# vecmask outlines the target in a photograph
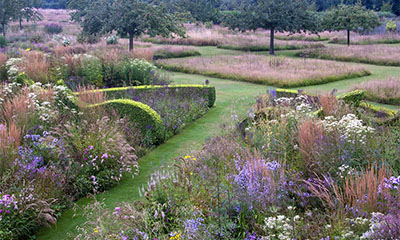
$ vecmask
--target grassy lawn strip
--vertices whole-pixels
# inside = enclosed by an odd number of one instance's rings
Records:
[[[321,84],[352,78],[370,75],[370,72],[364,68],[352,65],[328,61],[299,59],[256,55],[233,56],[199,57],[181,60],[181,59],[161,60],[157,62],[158,65],[168,70],[208,76],[249,82],[280,87],[298,87]]]
[[[296,56],[301,57],[314,58],[330,60],[371,64],[386,66],[400,66],[400,50],[399,48],[383,46],[376,46],[366,45],[364,46],[337,46],[320,49],[311,49],[302,51],[296,54]]]
[[[400,105],[400,78],[391,77],[386,79],[380,80],[373,80],[354,85],[353,89],[358,89],[366,91],[366,99],[370,101],[385,104],[396,105]]]
[[[212,85],[215,86],[218,93],[216,107],[212,108],[206,115],[198,120],[194,123],[189,125],[178,134],[139,160],[140,170],[139,174],[132,179],[132,175],[125,175],[121,183],[107,192],[97,195],[97,200],[103,200],[108,208],[112,209],[120,202],[130,202],[139,198],[138,189],[148,181],[152,173],[157,170],[163,169],[173,162],[175,158],[183,156],[193,151],[202,149],[205,140],[220,133],[220,129],[221,123],[231,121],[231,114],[236,114],[241,118],[246,117],[250,108],[254,103],[256,96],[265,93],[269,87],[246,83],[224,80],[220,79],[208,78]],[[37,234],[37,239],[42,240],[65,239],[74,239],[77,233],[76,227],[80,226],[87,220],[82,214],[85,208],[88,204],[93,203],[93,199],[89,198],[83,198],[76,203],[76,213],[71,209],[66,211],[58,220],[56,225],[49,228],[44,228]],[[175,84],[203,84],[205,80],[204,76],[176,73],[173,78]]]

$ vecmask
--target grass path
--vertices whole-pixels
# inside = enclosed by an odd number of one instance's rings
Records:
[[[131,201],[139,198],[138,192],[138,188],[147,182],[150,176],[155,170],[164,168],[176,158],[187,154],[191,151],[201,149],[206,139],[220,133],[220,124],[229,120],[232,114],[236,114],[240,116],[246,114],[249,108],[255,102],[255,97],[265,92],[270,87],[241,82],[230,81],[212,78],[208,78],[213,85],[216,86],[217,94],[217,99],[216,106],[207,113],[207,115],[185,128],[182,132],[154,150],[140,160],[140,174],[132,180],[131,176],[125,176],[121,183],[107,192],[97,196],[97,199],[103,199],[108,208],[114,208],[116,203],[126,201]],[[82,224],[86,220],[83,216],[79,214],[79,210],[94,200],[85,198],[77,202],[78,215],[74,216],[74,210],[67,210],[59,219],[56,226],[49,228],[44,228],[37,234],[38,240],[52,240],[73,239],[67,235],[76,236],[76,227]],[[175,74],[173,78],[176,84],[190,83],[197,84],[201,84],[205,82],[206,77],[195,75]]]
[[[220,124],[228,121],[233,114],[243,116],[254,102],[255,98],[259,95],[266,92],[269,86],[259,85],[243,82],[226,80],[214,78],[209,78],[199,75],[194,75],[179,73],[175,73],[173,79],[176,84],[203,84],[205,79],[209,79],[216,88],[217,92],[217,98],[216,107],[210,110],[207,115],[200,119],[183,130],[182,132],[154,150],[140,160],[140,174],[133,179],[128,175],[124,177],[120,184],[105,193],[97,195],[97,199],[104,200],[108,208],[114,208],[118,202],[131,201],[139,198],[138,192],[138,188],[147,182],[152,173],[159,169],[167,168],[170,163],[176,158],[197,150],[201,149],[206,139],[220,133]],[[85,218],[81,215],[83,207],[94,200],[85,198],[78,201],[76,204],[78,210],[75,217],[73,210],[67,210],[58,221],[56,226],[49,228],[43,228],[37,235],[37,239],[42,240],[53,240],[72,239],[76,234],[76,228],[85,222]],[[369,65],[363,65],[372,72],[372,76],[351,79],[320,85],[301,88],[311,92],[320,91],[330,91],[335,88],[342,92],[349,88],[354,84],[371,79],[380,79],[385,78],[390,75],[395,75],[400,76],[400,67],[388,67]],[[243,52],[220,49],[213,47],[198,47],[203,56],[209,56],[226,54],[233,55],[243,54]],[[293,51],[283,51],[278,54],[289,56],[293,54]],[[388,106],[395,110],[399,107]]]

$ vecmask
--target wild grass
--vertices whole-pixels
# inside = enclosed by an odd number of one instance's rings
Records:
[[[365,76],[370,74],[368,70],[358,66],[328,61],[287,58],[257,55],[247,54],[249,55],[233,56],[197,57],[186,59],[180,59],[158,60],[157,64],[169,70],[195,74],[200,74],[208,76],[256,83],[281,87],[295,87],[319,84],[355,77]]]
[[[23,72],[25,72],[27,76],[35,82],[47,83],[48,79],[49,64],[47,61],[46,56],[42,52],[36,51],[32,51],[28,52],[24,52],[23,55],[23,61],[21,62],[20,67],[21,67]]]
[[[353,86],[353,89],[358,89],[366,91],[366,99],[375,102],[386,104],[396,105],[400,105],[400,78],[390,77],[389,78],[380,80],[373,80],[361,83]]]
[[[336,46],[325,48],[305,50],[296,55],[298,56],[334,60],[339,61],[354,62],[387,66],[400,66],[400,48],[392,47],[388,46],[370,45],[364,45],[362,46]]]

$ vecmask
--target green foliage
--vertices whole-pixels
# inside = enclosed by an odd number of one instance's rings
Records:
[[[29,86],[35,83],[34,82],[34,81],[29,78],[25,73],[21,73],[17,75],[15,81],[16,82],[22,85],[22,86],[25,85]]]
[[[0,36],[0,48],[3,48],[7,46],[7,41],[5,37],[4,36]]]
[[[214,106],[216,99],[216,91],[214,86],[202,85],[176,85],[162,86],[152,85],[148,85],[146,86],[131,87],[115,88],[110,88],[98,90],[95,91],[100,91],[105,92],[107,93],[107,97],[111,99],[117,99],[132,98],[133,95],[144,91],[155,91],[158,89],[163,88],[176,89],[177,93],[181,88],[194,88],[200,90],[198,91],[202,91],[207,88],[207,92],[208,106],[210,108]]]
[[[248,29],[253,30],[260,28],[270,30],[270,54],[274,55],[274,32],[291,32],[293,33],[308,30],[315,31],[317,28],[316,14],[309,8],[308,2],[304,0],[292,1],[270,0],[259,0],[261,1],[256,1],[246,4],[239,10],[227,16],[225,20],[227,25],[232,29],[237,29],[243,31]]]
[[[167,49],[160,49],[154,53],[153,60],[161,59],[178,58],[196,56],[201,56],[201,54],[199,51],[195,50],[185,50],[179,51],[173,52],[175,51],[170,51]]]
[[[30,37],[29,41],[32,43],[44,43],[44,38],[42,34],[34,34]]]
[[[381,7],[380,12],[385,12],[392,13],[393,11],[393,6],[390,1],[390,0],[388,1],[384,1]]]
[[[331,31],[337,31],[346,30],[348,34],[347,44],[350,45],[350,31],[368,31],[372,29],[381,25],[378,15],[374,11],[368,10],[359,3],[355,5],[347,5],[341,4],[334,8],[328,11],[323,18],[323,29]]]
[[[391,21],[386,22],[386,31],[389,32],[394,33],[396,31],[397,27],[397,22],[395,21],[389,20]]]
[[[85,58],[82,60],[81,67],[78,71],[79,71],[79,76],[83,77],[85,80],[87,84],[93,85],[99,87],[103,86],[103,80],[102,67],[101,62],[96,58],[92,57],[90,58]]]
[[[195,1],[189,0],[178,0],[174,1],[177,7],[176,11],[186,11],[190,13],[192,17],[196,20],[204,23],[211,22],[215,22],[217,23],[219,21],[220,11],[218,7],[220,3],[220,0],[199,0]]]
[[[366,94],[366,92],[362,90],[356,90],[342,95],[338,98],[343,100],[348,104],[350,104],[357,108],[359,107],[361,102],[364,100],[365,100]]]
[[[83,33],[80,33],[77,37],[77,42],[79,43],[94,44],[99,42],[100,41],[100,37],[96,36],[98,35],[92,35],[94,34],[91,35]]]
[[[153,78],[156,68],[153,64],[145,60],[141,59],[135,59],[131,60],[125,60],[121,62],[118,66],[118,70],[120,79],[116,79],[120,82],[113,86],[127,86],[150,85],[152,82]]]
[[[172,33],[184,36],[183,27],[175,15],[169,13],[164,4],[154,4],[139,0],[114,0],[110,1],[106,0],[98,0],[90,1],[72,0],[69,5],[70,8],[76,10],[71,13],[72,19],[81,23],[84,33],[88,35],[110,33],[116,30],[120,36],[129,36],[129,49],[133,50],[133,39],[140,36],[145,33],[151,36],[159,35],[167,37]]]
[[[46,24],[44,27],[45,32],[49,33],[50,34],[58,34],[62,32],[63,30],[62,26],[58,24],[54,24],[55,23],[51,24]]]
[[[104,106],[110,111],[116,111],[123,117],[127,117],[131,121],[137,124],[139,129],[143,136],[147,136],[150,143],[153,144],[159,144],[165,141],[165,134],[164,125],[162,121],[160,116],[152,109],[149,106],[142,103],[126,99],[117,99],[115,100],[111,100],[98,105],[92,107],[100,106]]]

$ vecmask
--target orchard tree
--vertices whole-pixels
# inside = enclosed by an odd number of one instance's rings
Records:
[[[270,54],[274,56],[274,41],[276,32],[287,32],[294,33],[309,30],[315,32],[318,27],[315,13],[310,8],[310,3],[306,0],[249,0],[242,4],[241,8],[228,18],[228,22],[226,24],[233,29],[237,29],[242,31],[247,30],[255,30],[258,28],[266,29],[270,31]]]
[[[36,21],[41,20],[43,16],[41,14],[38,10],[41,4],[40,0],[15,0],[14,4],[16,5],[17,11],[16,10],[15,15],[13,18],[14,21],[18,21],[19,23],[20,28],[22,31],[22,21],[25,20],[29,22],[30,21]]]
[[[6,35],[6,25],[16,16],[17,10],[15,2],[15,0],[1,0],[0,3],[0,22],[2,29],[2,33],[5,38]]]
[[[103,34],[115,31],[121,36],[129,36],[129,49],[133,50],[133,39],[145,34],[152,36],[160,35],[167,37],[174,33],[181,36],[184,36],[184,29],[182,24],[175,15],[167,11],[166,6],[162,4],[140,0],[72,0],[69,7],[76,10],[72,14],[72,19],[81,23],[84,33],[93,34]]]
[[[176,5],[178,6],[178,10],[185,11],[189,12],[194,19],[201,22],[218,22],[219,20],[219,15],[220,11],[219,8],[221,4],[221,0],[195,0],[197,1],[189,0],[176,0]]]
[[[362,6],[360,2],[354,5],[347,5],[341,4],[327,12],[324,17],[323,24],[324,28],[329,31],[336,31],[347,30],[347,45],[350,45],[350,35],[351,31],[367,31],[372,29],[381,25],[379,17],[375,12],[371,10],[367,10],[366,7]]]

